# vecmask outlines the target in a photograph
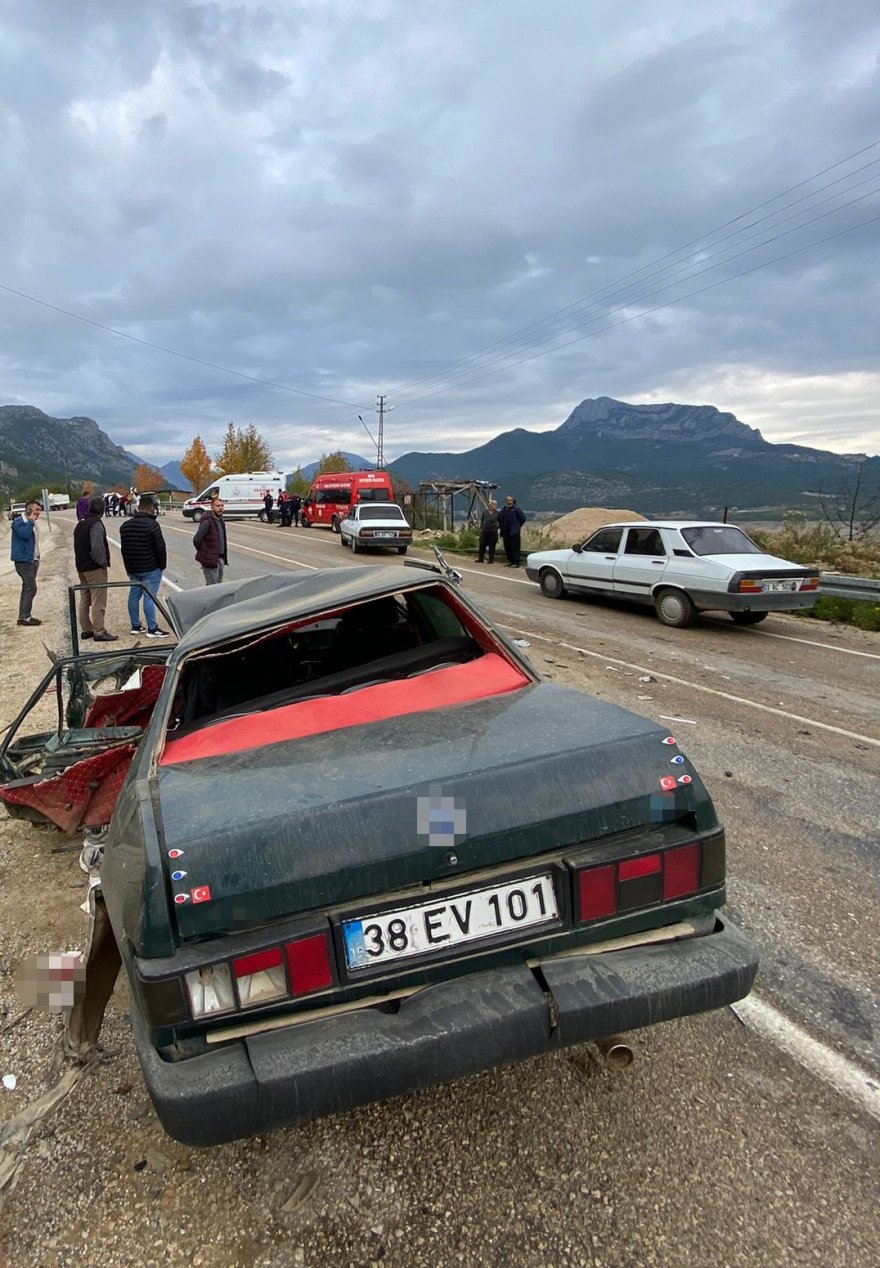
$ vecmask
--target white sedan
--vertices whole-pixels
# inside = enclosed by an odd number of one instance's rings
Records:
[[[529,553],[525,572],[549,598],[560,599],[570,593],[620,598],[653,605],[659,620],[668,626],[689,626],[698,611],[723,610],[738,624],[757,624],[773,611],[793,611],[814,605],[819,582],[819,572],[766,553],[736,526],[717,522],[687,521],[639,521],[606,525],[570,548]]]
[[[392,503],[359,503],[349,509],[347,517],[340,522],[340,540],[343,546],[350,546],[354,553],[372,547],[395,547],[399,555],[405,555],[412,540],[412,529],[399,505]]]

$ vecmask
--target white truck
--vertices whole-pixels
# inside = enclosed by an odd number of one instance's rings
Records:
[[[65,510],[70,509],[70,498],[68,493],[54,493],[50,492],[48,495],[49,510]]]
[[[220,476],[201,492],[184,503],[182,510],[183,516],[198,522],[210,509],[211,500],[215,497],[221,497],[225,504],[224,519],[251,517],[266,518],[264,502],[266,494],[270,493],[276,502],[280,491],[285,488],[286,478],[282,472],[251,472]]]

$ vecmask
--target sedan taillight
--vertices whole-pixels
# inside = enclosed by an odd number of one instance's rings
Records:
[[[647,854],[642,854],[575,869],[575,911],[577,921],[582,924],[600,920],[692,896],[703,890],[716,888],[723,882],[725,873],[725,853],[723,835]]]

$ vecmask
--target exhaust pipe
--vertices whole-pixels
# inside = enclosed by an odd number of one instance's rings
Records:
[[[601,1037],[595,1041],[595,1045],[606,1067],[611,1070],[620,1071],[628,1068],[633,1064],[634,1058],[633,1050],[621,1035]]]

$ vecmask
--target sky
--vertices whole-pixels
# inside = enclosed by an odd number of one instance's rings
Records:
[[[115,441],[156,464],[179,458],[196,431],[214,451],[229,420],[257,425],[285,469],[338,447],[373,456],[377,393],[387,396],[386,458],[411,450],[466,450],[511,427],[550,430],[587,396],[716,405],[777,440],[848,452],[880,453],[880,11],[875,0],[542,0],[281,0],[123,5],[116,0],[5,0],[0,17],[0,358],[0,404],[29,403],[57,416],[92,416]]]

